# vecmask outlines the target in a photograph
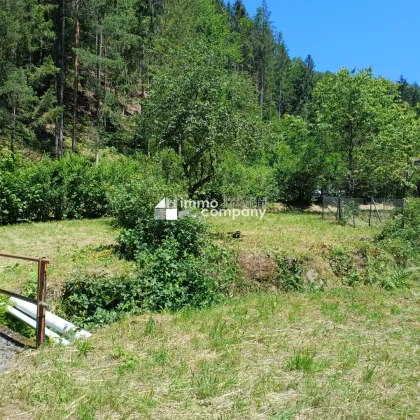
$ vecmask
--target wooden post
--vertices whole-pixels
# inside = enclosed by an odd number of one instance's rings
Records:
[[[38,349],[40,345],[44,343],[45,339],[45,328],[46,306],[46,274],[48,262],[45,258],[40,258],[38,264],[38,277],[37,300],[37,317],[36,340],[36,346]]]
[[[370,197],[370,203],[369,218],[369,227],[371,226],[371,222],[372,206],[372,202],[373,198],[371,197]]]

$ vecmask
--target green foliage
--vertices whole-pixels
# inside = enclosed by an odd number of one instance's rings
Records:
[[[106,184],[102,178],[100,169],[92,164],[85,158],[75,155],[67,155],[59,161],[54,161],[47,158],[37,164],[16,160],[12,163],[7,157],[1,159],[0,186],[0,224],[11,223],[21,220],[48,220],[54,218],[58,220],[68,218],[99,217],[105,214],[107,209]]]
[[[300,117],[295,117],[286,115],[282,119],[272,122],[267,147],[268,160],[275,173],[275,181],[277,185],[279,200],[301,204],[310,204],[313,193],[320,181],[322,172],[322,159],[318,148],[315,141],[311,136],[305,121]]]
[[[202,191],[207,197],[216,199],[221,203],[224,197],[255,197],[266,198],[271,201],[276,201],[278,197],[274,175],[274,170],[263,163],[250,165],[246,163],[237,155],[232,152],[227,152],[223,157],[216,169],[215,176],[211,183]]]
[[[110,277],[78,275],[66,282],[63,291],[61,310],[77,324],[88,328],[94,325],[98,325],[117,321],[127,314],[138,312],[139,293],[137,289],[138,285],[130,278],[126,277]]]
[[[388,192],[383,186],[395,182],[401,186],[412,188],[407,178],[407,173],[412,171],[415,164],[413,159],[418,151],[419,125],[415,112],[406,104],[402,103],[395,85],[389,81],[379,78],[374,78],[371,69],[354,74],[347,70],[340,70],[337,74],[324,77],[317,86],[314,92],[314,107],[316,118],[319,146],[329,159],[330,167],[326,166],[324,173],[326,185],[329,177],[334,179],[334,189],[344,189],[348,195],[361,194],[374,194]]]
[[[399,216],[395,219],[387,224],[378,237],[381,242],[381,246],[394,256],[396,262],[404,267],[415,264],[417,265],[420,255],[420,199],[410,199],[407,202],[404,214]]]
[[[11,223],[20,219],[40,220],[99,216],[104,214],[109,199],[112,203],[112,214],[121,217],[120,224],[133,227],[138,217],[143,218],[144,200],[164,193],[181,190],[191,196],[250,195],[308,205],[315,189],[344,189],[350,194],[403,195],[418,188],[420,173],[417,164],[419,145],[419,87],[401,78],[397,84],[375,76],[371,70],[353,73],[344,69],[336,74],[315,72],[314,57],[291,58],[283,35],[273,27],[267,2],[263,1],[252,18],[241,1],[226,5],[220,0],[191,0],[187,2],[151,0],[39,2],[32,0],[17,0],[4,3],[0,13],[0,37],[7,48],[0,48],[0,141],[17,160],[15,150],[24,149],[37,160],[40,153],[62,157],[71,140],[72,150],[95,159],[101,165],[95,170],[83,159],[61,165],[42,159],[42,164],[30,169],[15,168],[12,174],[0,175],[0,223]],[[133,160],[123,157],[108,159],[111,150],[134,156]],[[145,186],[149,180],[152,187],[149,198]],[[143,209],[135,215],[134,207]]]
[[[151,175],[153,176],[145,176],[135,177],[127,183],[122,185],[113,187],[110,191],[108,196],[110,201],[110,214],[114,216],[119,225],[126,228],[134,228],[139,220],[147,220],[153,217],[154,208],[164,197],[173,195],[174,187],[168,187],[159,176]]]
[[[172,181],[171,168],[163,169],[163,161],[158,159],[147,159],[141,155],[133,158],[121,157],[104,158],[98,167],[87,158],[72,154],[67,154],[60,160],[54,160],[44,157],[42,161],[35,163],[17,157],[13,159],[9,156],[0,155],[0,224],[12,223],[22,220],[39,220],[86,218],[101,217],[107,213],[113,215],[121,226],[133,227],[138,219],[152,216],[154,207],[164,196],[181,195],[184,190],[182,185],[174,182],[169,186],[165,183],[164,177],[168,175]]]
[[[235,281],[238,270],[232,255],[224,249],[210,243],[208,229],[204,222],[194,217],[186,217],[176,221],[157,221],[149,219],[139,220],[135,228],[123,230],[119,238],[121,254],[128,258],[135,258],[136,266],[133,274],[128,277],[101,277],[80,275],[71,279],[65,284],[62,300],[62,311],[77,323],[86,327],[116,321],[127,314],[147,310],[158,311],[165,310],[172,311],[185,307],[203,307],[215,303],[228,293],[230,285]]]
[[[118,321],[127,314],[131,314],[145,310],[153,310],[157,311],[166,310],[172,311],[185,307],[201,307],[208,306],[220,300],[228,291],[228,286],[235,280],[237,273],[237,267],[232,262],[232,257],[225,249],[214,246],[207,247],[199,257],[183,252],[179,244],[172,238],[164,241],[162,245],[153,252],[144,252],[138,255],[138,268],[131,277],[111,277],[77,276],[66,283],[63,292],[61,310],[77,324],[87,327]]]
[[[186,253],[196,256],[200,255],[201,251],[208,243],[208,227],[202,220],[192,217],[185,217],[175,221],[171,221],[147,219],[139,220],[134,229],[126,229],[122,231],[118,239],[120,253],[126,258],[133,259],[141,252],[154,252],[168,239],[173,238],[179,245],[179,257]]]
[[[187,306],[194,307],[203,307],[216,303],[227,291],[228,285],[232,283],[236,275],[236,267],[232,264],[231,257],[226,250],[213,245],[206,248],[199,257],[185,253],[182,259],[178,257],[182,251],[180,246],[174,239],[168,239],[154,252],[143,256],[140,262],[141,291],[143,306],[149,310],[168,310],[173,311]]]
[[[303,268],[301,264],[297,259],[293,258],[288,258],[284,255],[276,256],[277,269],[276,278],[276,284],[283,290],[287,292],[290,291],[303,291],[307,285],[305,283],[303,276]]]

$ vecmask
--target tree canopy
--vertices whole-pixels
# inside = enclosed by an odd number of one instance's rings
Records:
[[[218,0],[99,0],[0,0],[0,142],[3,152],[37,154],[60,158],[67,152],[86,154],[99,164],[101,154],[110,152],[131,155],[142,153],[151,159],[172,160],[171,166],[177,166],[190,195],[220,193],[232,187],[220,185],[220,180],[237,179],[237,191],[244,191],[254,184],[259,171],[266,192],[272,199],[308,203],[314,189],[342,191],[350,195],[382,194],[399,196],[414,193],[418,187],[420,88],[403,77],[394,82],[376,77],[371,69],[357,71],[344,69],[335,74],[317,72],[316,58],[309,53],[304,57],[290,57],[285,37],[273,27],[266,1],[262,2],[255,15],[251,16],[241,0],[226,2]],[[231,171],[230,175],[222,176],[221,169]]]

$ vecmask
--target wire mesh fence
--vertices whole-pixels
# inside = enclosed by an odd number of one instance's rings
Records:
[[[385,222],[404,212],[405,200],[401,199],[377,198],[372,197],[366,198],[338,197],[328,196],[324,196],[322,203],[322,217],[326,220],[335,220],[341,223],[353,226],[375,226]]]

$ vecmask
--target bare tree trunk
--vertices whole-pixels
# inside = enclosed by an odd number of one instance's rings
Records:
[[[80,30],[79,13],[80,3],[79,5],[80,0],[76,0],[76,17],[75,40],[75,49],[76,49],[74,65],[74,92],[73,115],[72,138],[72,153],[76,152],[76,136],[77,116],[78,94],[78,78],[79,68],[78,53],[77,49],[79,48]]]
[[[61,159],[63,152],[63,140],[64,118],[64,78],[65,56],[65,0],[62,0],[61,5],[62,9],[61,24],[61,30],[60,53],[60,83],[59,106],[61,107],[59,123],[58,150],[58,158]]]
[[[99,147],[101,139],[100,134],[100,94],[101,76],[101,72],[100,61],[102,53],[102,29],[98,20],[98,26],[96,34],[96,50],[98,58],[96,69],[96,80],[97,84],[96,101],[96,119],[97,137],[95,149],[95,157],[96,165],[100,164],[99,163]]]
[[[12,158],[14,161],[15,157],[15,152],[14,148],[16,136],[16,107],[14,104],[13,109],[13,128],[11,142],[10,146]]]

